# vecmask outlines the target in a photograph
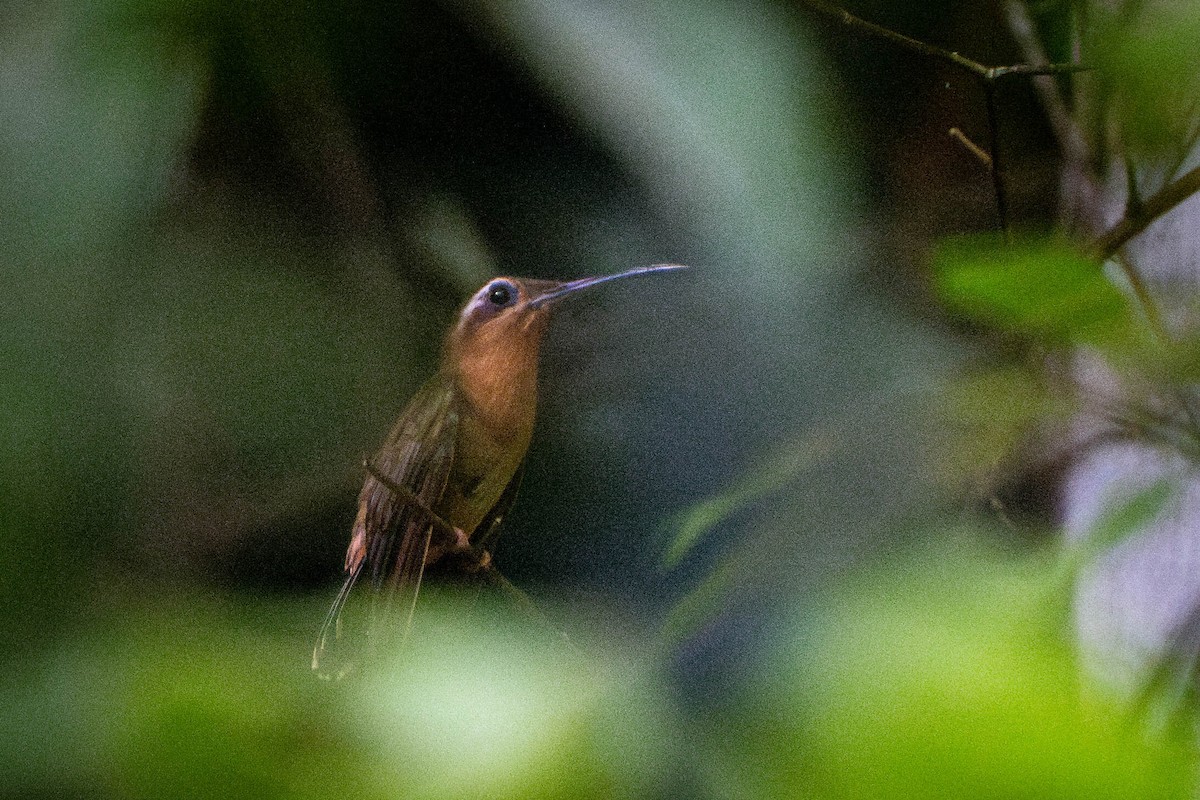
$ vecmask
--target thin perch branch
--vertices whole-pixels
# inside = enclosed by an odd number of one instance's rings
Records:
[[[433,523],[445,532],[456,535],[456,529],[422,501],[417,495],[407,488],[397,483],[381,473],[375,465],[368,459],[363,458],[362,466],[373,478],[390,491],[423,513]]]
[[[505,593],[520,611],[548,629],[556,632],[569,648],[576,649],[565,631],[558,630],[528,595],[509,581],[491,562],[490,558],[481,562],[477,572],[485,581]],[[363,459],[362,465],[366,471],[386,488],[422,512],[437,526],[441,527],[452,534],[456,534],[456,529],[425,504],[411,491],[382,474],[369,459]],[[408,622],[409,627],[412,621],[412,609],[410,608]],[[477,555],[477,551],[472,551],[472,555]]]

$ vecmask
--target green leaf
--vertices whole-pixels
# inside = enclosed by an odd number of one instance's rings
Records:
[[[951,309],[1002,329],[1056,344],[1087,342],[1104,346],[1119,343],[1129,335],[1131,319],[1129,301],[1096,264],[1058,239],[1030,239],[1006,245],[990,236],[949,239],[935,253],[933,262],[938,293]]]
[[[1172,480],[1163,477],[1128,497],[1111,504],[1094,524],[1082,542],[1068,552],[1068,577],[1072,577],[1080,567],[1086,566],[1096,555],[1113,547],[1140,531],[1161,515],[1164,511],[1178,496],[1178,485]]]
[[[832,447],[833,439],[827,431],[819,429],[799,441],[785,446],[765,463],[738,481],[726,491],[706,499],[677,515],[669,525],[676,533],[663,558],[664,567],[670,569],[677,565],[706,533],[733,514],[764,496],[785,487],[790,481],[826,456]]]
[[[1047,390],[1041,377],[1017,366],[964,373],[949,381],[939,397],[936,412],[947,433],[944,452],[936,465],[941,477],[951,485],[961,486],[963,480],[975,475],[974,481],[993,472],[1024,443],[1023,433],[1042,422],[1062,422],[1076,408],[1072,402]]]
[[[727,559],[710,572],[701,583],[687,594],[672,607],[662,625],[661,640],[665,648],[674,648],[696,634],[705,624],[717,617],[723,607],[736,579],[735,571]]]
[[[1195,96],[1200,83],[1200,50],[1196,45],[1200,32],[1200,10],[1192,3],[1161,3],[1141,6],[1133,16],[1122,8],[1118,13],[1097,15],[1086,59],[1094,64],[1111,87],[1113,108],[1123,142],[1135,158],[1166,154],[1179,154],[1181,142],[1191,141],[1190,133],[1196,122]]]
[[[1019,557],[957,537],[891,556],[796,610],[793,635],[764,669],[762,680],[742,704],[742,716],[724,724],[715,735],[743,748],[744,770],[768,786],[761,796],[827,798],[973,798],[1181,798],[1193,795],[1194,755],[1186,739],[1154,739],[1131,727],[1122,709],[1083,676],[1071,642],[1064,638],[1054,597],[1057,583],[1052,559]],[[727,730],[748,731],[745,740],[731,740]]]

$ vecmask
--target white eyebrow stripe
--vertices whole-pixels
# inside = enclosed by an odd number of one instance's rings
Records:
[[[459,317],[465,319],[475,311],[484,303],[488,302],[486,297],[492,283],[489,283],[475,293],[471,300],[463,310]]]
[[[513,303],[508,303],[505,308],[521,299],[523,291],[516,283],[506,279],[497,278],[490,281],[477,291],[460,313],[460,320],[466,320],[474,313],[482,309],[492,312],[491,302],[488,298],[490,291],[498,286],[508,289],[514,299]]]

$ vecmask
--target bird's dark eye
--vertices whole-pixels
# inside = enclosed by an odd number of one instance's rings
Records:
[[[490,303],[497,307],[504,307],[510,305],[517,300],[518,292],[516,287],[510,283],[502,281],[497,281],[490,286],[487,291],[487,298]]]

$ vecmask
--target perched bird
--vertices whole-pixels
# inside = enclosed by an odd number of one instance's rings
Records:
[[[514,500],[534,425],[539,348],[553,306],[564,297],[597,284],[646,273],[680,269],[682,265],[660,264],[614,274],[565,282],[500,277],[490,281],[472,296],[445,339],[439,371],[414,395],[375,456],[365,463],[367,472],[345,562],[346,579],[322,627],[313,655],[313,669],[327,677],[345,671],[347,660],[335,647],[342,636],[341,613],[352,589],[365,569],[375,591],[372,638],[381,641],[408,631],[424,568],[451,555],[468,571],[489,568],[489,552],[501,521]]]

